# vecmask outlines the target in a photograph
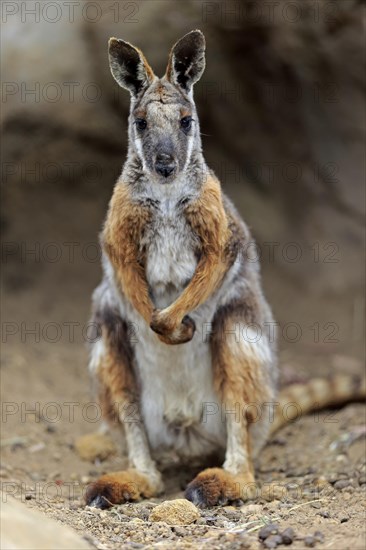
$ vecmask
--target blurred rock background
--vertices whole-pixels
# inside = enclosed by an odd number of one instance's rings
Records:
[[[110,36],[118,36],[142,48],[157,74],[164,73],[170,47],[179,37],[195,27],[203,30],[207,40],[207,70],[195,90],[206,159],[222,180],[224,189],[233,199],[251,227],[259,247],[266,293],[280,324],[280,342],[283,365],[287,361],[306,369],[310,358],[332,368],[351,368],[362,355],[363,322],[365,203],[365,3],[360,0],[325,1],[182,1],[148,0],[136,2],[83,0],[72,2],[3,2],[2,7],[2,150],[2,200],[4,313],[6,344],[21,344],[21,323],[28,327],[39,321],[41,329],[47,323],[87,323],[91,292],[101,276],[96,240],[115,181],[125,160],[129,93],[118,89],[109,72],[106,44]],[[65,355],[77,370],[84,373],[86,356],[81,345],[85,339],[80,331],[75,338],[77,348],[70,349],[70,337],[56,340],[51,353]],[[42,338],[36,352],[38,368],[49,361],[49,340]]]

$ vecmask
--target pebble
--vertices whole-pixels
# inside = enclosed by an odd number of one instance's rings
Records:
[[[149,516],[149,521],[163,521],[171,525],[187,525],[197,521],[200,517],[199,511],[195,505],[185,499],[175,499],[177,500],[166,501],[156,506],[151,512]]]
[[[283,446],[287,445],[287,441],[286,438],[277,436],[269,441],[269,445],[274,445]]]
[[[294,540],[296,535],[294,529],[290,527],[288,527],[281,533],[282,539],[283,544],[288,545],[292,544],[292,543]]]
[[[184,527],[175,526],[174,529],[175,534],[178,536],[183,537],[187,535],[186,529],[184,529]]]
[[[327,477],[329,482],[332,484],[340,480],[348,479],[347,475],[348,474],[344,473],[331,472]]]
[[[324,535],[323,533],[319,531],[315,531],[314,533],[314,537],[317,541],[318,542],[322,543],[323,541],[324,543]]]
[[[49,424],[49,425],[46,426],[46,432],[49,433],[55,433],[57,431],[55,426]]]
[[[321,507],[321,503],[319,502],[315,502],[311,503],[311,505],[313,508],[320,509]]]
[[[268,524],[260,529],[258,533],[258,537],[261,541],[266,540],[269,536],[273,535],[277,535],[279,532],[279,528],[277,524]]]
[[[281,535],[273,534],[275,535],[271,535],[264,540],[263,543],[264,547],[270,549],[275,549],[278,545],[282,544],[283,540]]]
[[[262,506],[260,505],[254,504],[250,504],[245,506],[245,505],[240,508],[240,510],[243,514],[248,515],[261,514],[262,512]]]
[[[239,536],[241,537],[240,538],[238,542],[239,544],[238,548],[241,550],[245,549],[249,549],[253,548],[253,544],[252,546],[253,540],[248,535],[244,534]]]
[[[317,541],[316,540],[314,536],[310,535],[304,538],[304,543],[306,547],[315,547]]]
[[[336,456],[336,461],[339,462],[348,462],[348,457],[344,454],[340,454]]]
[[[338,490],[341,490],[352,485],[351,481],[348,479],[340,479],[334,483],[334,488]]]
[[[36,444],[35,444],[31,446],[28,448],[28,452],[32,453],[36,453],[42,450],[46,447],[45,443],[41,442]]]
[[[285,498],[287,494],[287,490],[286,486],[275,483],[270,483],[262,486],[260,493],[261,498],[269,502],[272,501],[277,500],[281,501]]]
[[[92,433],[79,438],[75,443],[75,448],[80,457],[84,460],[92,462],[99,460],[103,461],[104,460],[116,452],[116,447],[113,441],[109,436],[99,433]]]

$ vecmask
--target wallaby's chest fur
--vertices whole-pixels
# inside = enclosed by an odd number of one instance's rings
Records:
[[[162,309],[173,303],[194,274],[197,264],[197,239],[186,220],[184,213],[184,205],[188,199],[187,192],[188,185],[184,186],[185,181],[174,189],[169,188],[157,189],[151,198],[154,206],[151,207],[151,220],[140,243],[140,248],[146,249],[145,271],[155,307]]]

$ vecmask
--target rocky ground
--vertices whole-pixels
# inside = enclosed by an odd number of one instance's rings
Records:
[[[363,549],[365,544],[365,529],[364,525],[366,476],[365,445],[360,425],[366,409],[358,403],[335,412],[306,417],[283,429],[266,447],[257,466],[258,480],[263,490],[254,502],[203,510],[183,509],[177,518],[176,509],[181,503],[172,499],[182,498],[182,487],[193,472],[181,471],[167,472],[168,490],[161,498],[134,504],[127,504],[105,511],[84,506],[82,496],[85,485],[103,472],[123,467],[124,460],[115,456],[102,463],[89,464],[80,461],[73,448],[73,432],[65,435],[61,429],[43,421],[28,424],[27,430],[19,430],[4,441],[1,477],[3,490],[60,522],[70,526],[80,533],[92,548],[105,549],[134,548],[273,548],[286,544],[295,549],[311,547],[338,549]],[[260,496],[273,481],[276,488],[272,492],[274,499],[269,502]],[[159,513],[159,502],[170,500],[170,506]]]

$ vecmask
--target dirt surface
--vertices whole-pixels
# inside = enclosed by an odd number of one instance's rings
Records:
[[[7,257],[3,278],[3,301],[2,392],[3,408],[1,481],[4,494],[10,494],[73,528],[84,536],[91,546],[101,549],[140,548],[263,548],[257,535],[268,521],[277,524],[280,531],[292,526],[295,532],[292,548],[303,549],[314,543],[317,548],[341,550],[365,548],[365,494],[366,472],[364,431],[365,409],[364,404],[350,404],[340,410],[303,417],[280,431],[268,444],[257,463],[257,478],[261,486],[276,482],[281,487],[272,503],[260,497],[251,503],[200,511],[200,519],[189,526],[174,526],[148,521],[151,508],[163,500],[183,497],[182,488],[195,474],[180,468],[166,472],[166,492],[161,498],[135,504],[128,504],[106,511],[83,507],[82,493],[86,484],[103,473],[124,468],[127,463],[121,452],[103,462],[89,463],[79,459],[74,447],[76,439],[82,435],[96,431],[98,424],[87,369],[87,354],[85,332],[88,319],[91,293],[100,276],[99,260],[92,260],[92,249],[85,253],[87,243],[94,242],[104,214],[110,189],[86,196],[68,195],[29,189],[15,197],[20,224],[11,224],[5,233],[7,242],[24,243],[29,254],[22,257],[21,249]],[[325,296],[307,296],[295,281],[284,279],[274,265],[264,265],[264,284],[279,323],[298,322],[302,328],[302,338],[295,344],[280,338],[280,362],[283,383],[338,372],[359,373],[362,369],[362,348],[351,295],[336,299]],[[321,339],[314,337],[313,324],[324,326],[326,322],[338,323],[338,339],[330,344],[321,331]],[[28,251],[38,241],[44,254],[47,243],[55,242],[62,252],[62,257],[54,261]],[[69,257],[66,242],[77,242],[74,260]],[[320,530],[314,539],[304,539]]]

